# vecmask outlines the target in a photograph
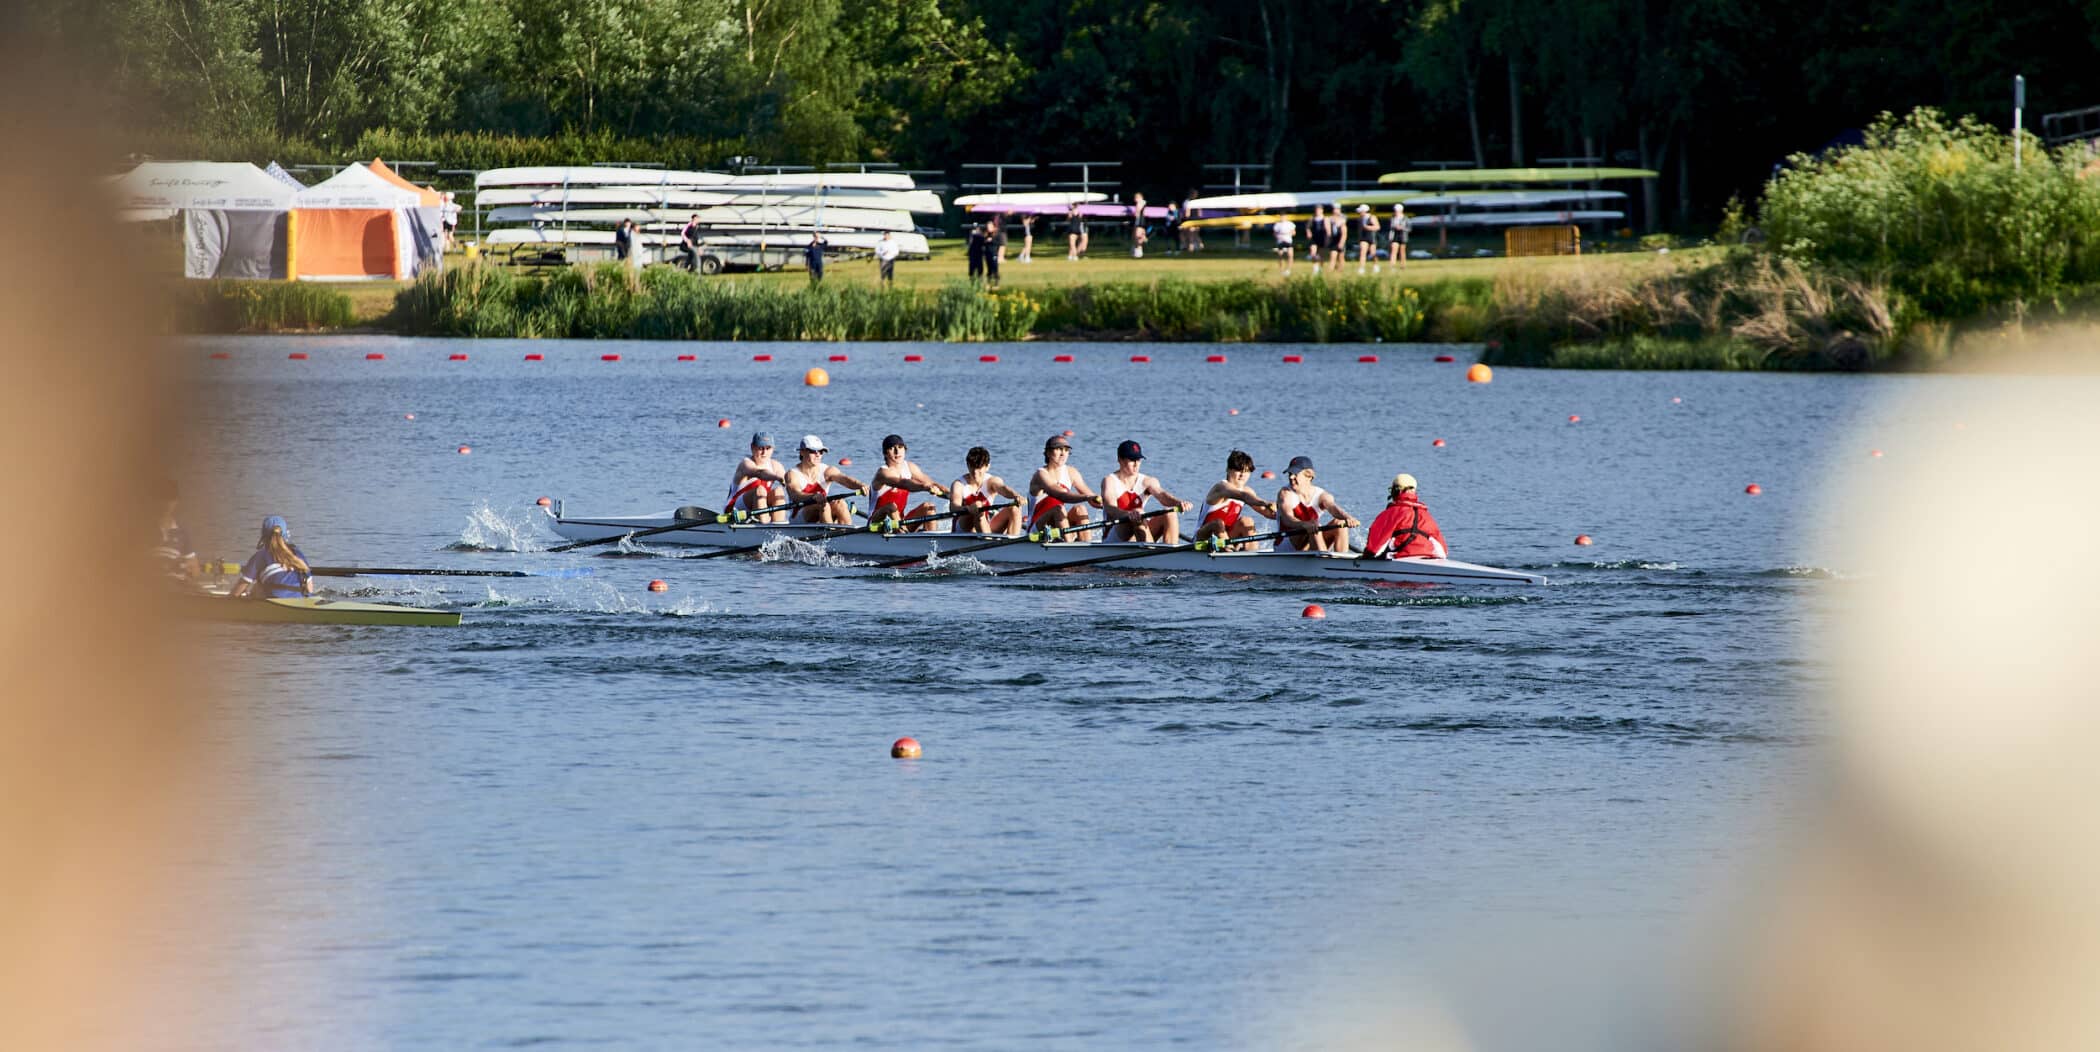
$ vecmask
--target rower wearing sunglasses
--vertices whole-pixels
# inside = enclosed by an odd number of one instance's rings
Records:
[[[1279,491],[1277,498],[1279,528],[1284,535],[1277,544],[1278,550],[1347,552],[1349,543],[1348,530],[1361,524],[1337,503],[1331,494],[1313,483],[1316,471],[1309,457],[1299,456],[1290,461],[1286,471],[1287,485]],[[1323,526],[1319,521],[1323,512],[1331,517]]]
[[[798,448],[798,463],[786,471],[785,483],[794,503],[814,500],[826,494],[830,486],[837,485],[853,493],[865,492],[865,484],[835,466],[822,461],[828,450],[817,435],[804,435]],[[840,525],[852,525],[851,509],[844,499],[807,504],[795,513],[797,522]]]

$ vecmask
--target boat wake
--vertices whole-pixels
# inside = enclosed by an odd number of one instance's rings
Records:
[[[536,508],[499,511],[483,501],[468,513],[466,523],[456,540],[443,548],[449,551],[488,551],[527,552],[543,550],[546,545],[540,538],[539,526],[546,516]]]
[[[1564,560],[1538,564],[1528,564],[1517,568],[1527,571],[1541,571],[1574,569],[1578,570],[1670,572],[1684,570],[1683,566],[1675,561],[1658,561],[1635,559],[1618,560]]]
[[[789,537],[776,537],[760,547],[757,552],[762,562],[789,562],[828,568],[844,568],[856,565],[852,560],[833,553],[821,545]]]
[[[933,575],[959,576],[964,575],[982,575],[994,572],[994,568],[969,555],[942,557],[936,552],[915,567],[904,567],[893,570],[891,576],[899,578]]]

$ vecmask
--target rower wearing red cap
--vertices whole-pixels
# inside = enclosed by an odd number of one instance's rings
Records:
[[[966,473],[951,485],[948,498],[951,511],[956,513],[954,528],[960,532],[1001,533],[1016,535],[1021,532],[1025,498],[999,477],[990,473],[991,456],[988,450],[980,446],[971,448],[966,455]],[[1005,497],[1014,505],[995,511],[987,511],[995,497]]]
[[[798,463],[786,471],[785,483],[795,503],[823,496],[831,485],[838,485],[851,492],[865,492],[865,484],[822,460],[828,451],[823,441],[816,435],[805,435],[798,448]],[[851,509],[844,500],[832,500],[807,505],[796,512],[796,522],[852,525]]]
[[[1046,443],[1044,454],[1045,464],[1032,475],[1028,488],[1031,501],[1027,527],[1032,531],[1039,527],[1075,528],[1088,522],[1087,505],[1103,506],[1103,501],[1086,486],[1078,471],[1069,464],[1070,442],[1061,435],[1053,435]]]
[[[1166,491],[1157,479],[1140,471],[1144,455],[1140,444],[1133,440],[1125,440],[1118,445],[1118,471],[1104,477],[1101,492],[1105,516],[1117,522],[1108,528],[1108,540],[1178,543],[1180,538],[1178,512],[1190,511],[1193,506]],[[1175,509],[1177,514],[1146,517],[1142,511],[1148,498]]]
[[[1279,528],[1284,535],[1276,546],[1280,550],[1348,552],[1348,530],[1361,524],[1342,508],[1327,491],[1313,484],[1316,471],[1309,457],[1300,456],[1291,459],[1286,472],[1287,484],[1279,493],[1277,499]],[[1324,526],[1318,522],[1323,512],[1331,517]]]
[[[1389,486],[1389,504],[1374,520],[1367,532],[1365,551],[1367,556],[1393,559],[1414,558],[1448,558],[1448,551],[1439,526],[1418,497],[1416,480],[1411,474],[1400,473]]]
[[[774,443],[769,433],[759,432],[752,436],[749,455],[740,461],[732,477],[730,492],[724,506],[725,510],[761,513],[754,516],[757,521],[785,522],[783,513],[763,513],[768,509],[787,502],[785,494],[786,467],[773,459]]]
[[[1204,516],[1198,526],[1195,539],[1201,542],[1216,537],[1244,537],[1252,535],[1258,526],[1252,511],[1271,519],[1277,516],[1277,505],[1263,499],[1247,485],[1252,475],[1254,463],[1250,455],[1240,450],[1234,450],[1228,455],[1225,477],[1211,487],[1205,498]]]
[[[870,523],[891,520],[897,522],[925,517],[934,514],[933,504],[924,502],[908,509],[910,494],[915,492],[930,493],[936,497],[946,497],[947,491],[906,458],[907,447],[902,437],[892,434],[885,437],[882,444],[884,464],[874,475],[872,486],[874,502],[870,512]],[[931,523],[918,523],[902,528],[908,531],[921,531],[930,527]]]

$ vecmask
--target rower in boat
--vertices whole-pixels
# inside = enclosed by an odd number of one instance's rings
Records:
[[[1180,540],[1179,514],[1145,517],[1143,511],[1148,498],[1179,512],[1191,511],[1193,506],[1166,491],[1156,478],[1142,473],[1143,450],[1135,440],[1125,440],[1117,446],[1118,470],[1102,479],[1101,495],[1105,517],[1118,521],[1108,528],[1108,539],[1175,544]]]
[[[290,543],[288,523],[281,516],[271,515],[263,520],[257,549],[241,567],[239,578],[228,594],[232,598],[251,597],[268,599],[312,596],[314,589],[310,567],[302,552]]]
[[[866,485],[833,465],[822,462],[828,450],[818,436],[805,434],[798,447],[798,463],[785,472],[785,486],[797,502],[820,497],[834,484],[853,493],[865,493]],[[843,499],[806,505],[794,514],[797,522],[842,525],[852,525],[851,509]]]
[[[1085,525],[1088,519],[1087,506],[1102,507],[1104,501],[1089,489],[1078,471],[1069,464],[1071,444],[1063,435],[1054,435],[1045,443],[1044,465],[1031,476],[1028,489],[1031,502],[1027,525],[1030,531],[1046,527],[1069,529]]]
[[[1365,551],[1366,556],[1393,559],[1418,558],[1448,558],[1448,551],[1438,524],[1417,496],[1417,481],[1411,474],[1401,473],[1389,484],[1389,504],[1373,521],[1367,532]]]
[[[1287,484],[1278,494],[1277,501],[1279,528],[1284,535],[1277,543],[1278,550],[1348,552],[1348,531],[1360,524],[1335,501],[1331,494],[1313,483],[1316,471],[1309,457],[1299,456],[1290,460],[1286,474]],[[1331,516],[1325,526],[1319,523],[1322,512]]]
[[[1250,455],[1240,450],[1234,450],[1228,455],[1225,477],[1211,487],[1206,495],[1204,513],[1194,539],[1200,542],[1218,537],[1234,538],[1251,536],[1259,524],[1250,510],[1271,519],[1277,516],[1277,504],[1263,499],[1247,485],[1252,476],[1254,463]],[[1235,550],[1247,550],[1251,545],[1235,545]]]
[[[167,576],[174,580],[193,585],[201,581],[202,571],[195,549],[190,545],[187,533],[178,522],[179,492],[173,480],[164,480],[161,489],[163,509],[159,527],[159,543],[154,552]]]
[[[950,511],[956,513],[954,528],[957,532],[1020,534],[1022,526],[1025,498],[999,477],[990,473],[990,453],[984,446],[970,448],[966,455],[966,473],[950,486],[948,498]],[[1006,497],[1014,506],[994,511],[987,511],[994,497]]]
[[[770,513],[765,510],[787,502],[785,488],[786,467],[773,459],[773,441],[770,433],[758,432],[752,436],[749,455],[740,460],[733,474],[728,498],[723,509],[732,513],[740,511],[750,514],[755,521],[770,522],[785,522],[785,513]]]
[[[892,434],[885,437],[882,444],[884,463],[873,477],[873,505],[869,514],[870,524],[887,520],[897,523],[934,515],[933,504],[923,502],[906,510],[913,492],[929,493],[938,498],[946,498],[948,491],[929,477],[915,464],[906,459],[907,445],[901,436]],[[900,527],[909,532],[922,531],[930,527],[930,522]]]

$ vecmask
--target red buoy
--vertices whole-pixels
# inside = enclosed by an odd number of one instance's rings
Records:
[[[921,758],[922,752],[921,744],[913,737],[901,737],[894,742],[891,751],[891,757],[901,759],[914,759]]]
[[[1282,362],[1288,364],[1295,364],[1303,362],[1303,356],[1296,354],[1290,354],[1282,356]]]
[[[1070,429],[1067,429],[1062,432],[1063,436],[1069,438],[1075,435],[1074,431]]]
[[[1273,470],[1264,470],[1261,476],[1264,479],[1274,479],[1275,477]]]
[[[1380,358],[1376,355],[1360,355],[1357,359],[1359,363],[1378,363]]]
[[[1445,440],[1438,438],[1433,440],[1432,446],[1441,448],[1446,446]]]
[[[1762,490],[1760,485],[1753,483],[1746,486],[1744,492],[1749,495],[1760,495]]]
[[[1440,363],[1451,363],[1456,361],[1454,356],[1447,354],[1440,354],[1435,356],[1434,361]]]
[[[978,360],[982,363],[995,363],[999,361],[999,357],[992,354],[980,355]]]
[[[682,354],[677,356],[677,361],[684,362],[696,361],[698,356],[691,354]]]
[[[309,356],[304,352],[291,352],[288,356],[288,360],[308,360]]]
[[[416,415],[413,413],[404,414],[404,420],[411,421],[416,420]]]
[[[1240,414],[1240,410],[1236,408],[1230,408],[1228,411],[1228,415],[1236,416]]]
[[[212,352],[208,357],[213,360],[229,360],[232,356],[226,352]]]
[[[457,453],[461,455],[467,455],[471,453],[471,447],[466,445],[458,446]]]
[[[1220,354],[1212,354],[1206,356],[1206,363],[1225,363],[1227,360],[1227,356]]]
[[[537,506],[544,507],[551,507],[552,503],[551,498],[543,496],[536,500]]]
[[[1318,604],[1310,604],[1304,608],[1301,617],[1308,619],[1325,619],[1327,615],[1323,607]]]
[[[837,462],[840,467],[849,467],[853,465],[853,459],[850,457],[841,457]]]
[[[1075,361],[1074,356],[1069,354],[1060,354],[1054,356],[1053,361],[1056,363],[1071,363]]]
[[[647,588],[649,592],[659,593],[667,591],[668,587],[667,583],[661,579],[653,579],[648,583]]]
[[[1671,400],[1672,404],[1681,404],[1682,400],[1681,397],[1673,397]]]
[[[753,362],[769,362],[773,360],[772,354],[754,354],[752,358]]]
[[[448,361],[465,361],[469,360],[469,355],[462,353],[456,353],[448,356]]]
[[[1152,359],[1146,355],[1132,355],[1129,360],[1133,363],[1149,363]]]
[[[599,360],[607,362],[616,362],[621,360],[620,354],[602,354]]]
[[[365,355],[365,360],[372,361],[384,360],[386,356],[382,353],[378,352],[370,352]]]
[[[1568,418],[1568,422],[1572,424],[1581,422],[1581,417],[1578,415],[1571,415]]]
[[[1870,456],[1878,459],[1884,455],[1882,450],[1876,449],[1871,451]]]
[[[524,356],[524,360],[528,362],[544,361],[544,355],[539,353],[529,353]]]
[[[914,363],[923,362],[923,356],[918,354],[906,354],[903,360],[907,363]]]
[[[722,418],[718,420],[718,428],[723,429],[728,429],[731,425],[731,420],[728,418]]]
[[[1578,546],[1589,546],[1593,544],[1592,538],[1586,534],[1578,534],[1573,543]]]
[[[844,362],[849,361],[849,356],[845,354],[831,354],[828,360],[832,362]]]

